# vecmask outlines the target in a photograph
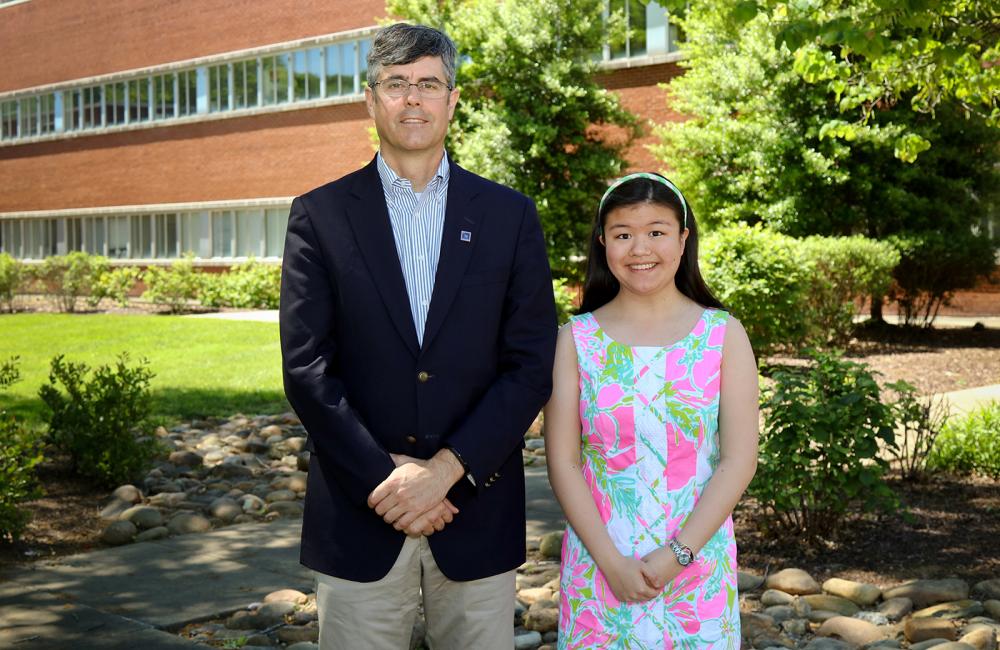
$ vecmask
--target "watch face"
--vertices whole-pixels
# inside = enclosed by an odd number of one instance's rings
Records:
[[[687,566],[692,562],[692,556],[689,550],[684,549],[681,553],[678,554],[678,561],[681,566]]]

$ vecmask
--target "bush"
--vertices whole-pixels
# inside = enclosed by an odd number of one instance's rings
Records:
[[[88,380],[87,364],[66,362],[61,354],[52,359],[48,385],[41,386],[39,395],[49,410],[49,434],[53,443],[60,449],[68,453],[77,473],[109,487],[133,480],[147,467],[159,448],[155,440],[145,435],[150,408],[149,382],[153,375],[144,359],[135,367],[128,367],[128,355],[122,352],[114,366],[99,366]],[[60,383],[65,393],[58,390]]]
[[[20,509],[19,503],[35,498],[40,494],[34,474],[34,468],[42,459],[39,441],[4,411],[0,411],[0,542],[16,540],[29,519],[29,514]],[[5,389],[20,379],[17,364],[17,357],[0,364],[0,390]]]
[[[129,293],[141,276],[140,268],[134,267],[114,267],[106,270],[96,278],[88,303],[92,307],[96,307],[101,299],[106,298],[113,301],[123,308],[129,304]]]
[[[970,231],[932,231],[891,237],[889,241],[899,252],[901,260],[895,270],[895,284],[889,293],[889,298],[896,301],[906,324],[931,326],[941,306],[948,303],[955,290],[974,286],[978,279],[992,272],[995,267],[994,245],[988,237],[975,235]]]
[[[811,264],[793,238],[759,227],[741,225],[720,229],[704,240],[701,251],[706,282],[723,304],[744,324],[754,349],[759,356],[783,346],[800,347],[807,340],[809,329],[804,306],[810,284]]]
[[[577,299],[577,291],[572,287],[567,285],[567,280],[563,279],[553,279],[552,283],[557,313],[557,322],[560,327],[568,321],[571,316],[575,314],[578,308]]]
[[[220,274],[202,274],[199,298],[201,304],[212,307],[228,307],[248,309],[278,309],[281,267],[277,265],[266,264],[251,258],[245,262],[234,266],[230,271]]]
[[[938,436],[948,420],[947,403],[933,397],[920,398],[914,386],[904,381],[886,384],[886,388],[895,393],[895,399],[888,404],[893,416],[898,445],[888,450],[899,468],[901,474],[905,479],[918,479],[926,471],[928,457]]]
[[[879,387],[866,366],[844,360],[833,354],[810,352],[810,365],[777,370],[773,375],[774,385],[762,392],[762,410],[765,416],[757,473],[748,490],[765,510],[764,526],[776,528],[814,540],[832,533],[853,507],[859,506],[866,510],[896,508],[896,498],[882,479],[889,463],[879,456],[880,445],[894,447],[891,412],[880,402]]]
[[[189,302],[198,297],[201,283],[200,274],[196,273],[191,255],[176,261],[168,267],[148,267],[143,274],[143,280],[147,288],[141,297],[158,305],[166,305],[172,314],[182,311],[189,306]]]
[[[901,259],[898,252],[890,243],[877,241],[860,236],[846,237],[824,237],[812,236],[800,241],[801,245],[813,268],[809,290],[805,293],[807,317],[811,331],[809,339],[813,344],[842,343],[849,339],[853,330],[857,299],[872,296],[884,296],[892,283],[893,271]]]
[[[13,313],[14,309],[13,303],[15,295],[19,290],[26,279],[23,263],[6,253],[0,253],[0,301],[5,304],[9,312]]]
[[[927,468],[961,474],[969,474],[974,473],[990,477],[995,480],[1000,479],[1000,402],[994,401],[963,418],[946,425],[934,444],[927,462]]]
[[[36,273],[37,278],[44,284],[47,292],[51,293],[58,309],[65,312],[75,312],[79,297],[91,295],[96,279],[107,271],[109,267],[107,259],[101,256],[94,256],[81,252],[72,252],[64,256],[54,256],[46,258]]]

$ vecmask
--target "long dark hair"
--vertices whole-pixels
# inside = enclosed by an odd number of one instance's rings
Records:
[[[612,273],[608,264],[605,247],[600,241],[608,214],[617,208],[644,203],[651,203],[671,208],[679,219],[686,213],[688,234],[679,267],[675,276],[675,284],[681,293],[704,307],[724,308],[721,302],[714,296],[705,283],[698,266],[698,230],[696,221],[689,205],[685,206],[677,194],[663,183],[648,178],[638,177],[626,181],[614,188],[601,205],[593,226],[581,307],[579,313],[591,312],[611,301],[620,290],[620,284]]]

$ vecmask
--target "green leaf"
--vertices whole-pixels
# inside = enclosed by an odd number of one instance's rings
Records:
[[[914,163],[920,153],[931,148],[931,143],[921,136],[915,133],[909,133],[897,139],[895,143],[894,153],[895,157],[907,163]]]

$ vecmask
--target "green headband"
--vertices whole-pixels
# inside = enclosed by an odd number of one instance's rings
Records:
[[[681,192],[671,181],[660,175],[647,172],[639,172],[626,175],[611,184],[601,199],[599,207],[599,214],[609,195],[622,185],[627,182],[635,179],[642,178],[655,181],[663,184],[673,191],[681,202],[683,210],[683,216],[682,229],[687,229],[687,220],[688,210],[686,202]]]

